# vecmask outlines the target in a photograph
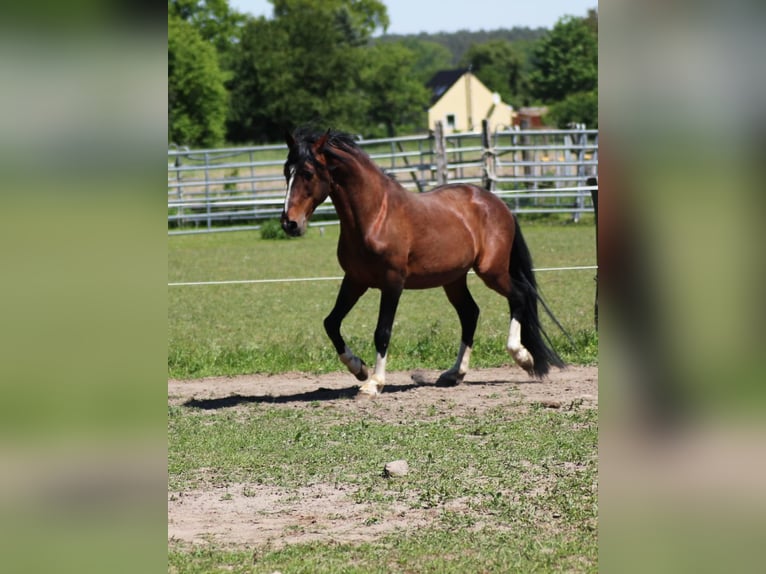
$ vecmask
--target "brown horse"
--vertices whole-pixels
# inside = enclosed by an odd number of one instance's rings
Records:
[[[380,170],[348,134],[331,131],[321,134],[300,130],[286,137],[289,150],[284,169],[287,189],[281,225],[292,236],[303,235],[313,211],[330,195],[340,221],[340,236],[337,251],[338,260],[345,273],[334,307],[324,321],[326,331],[342,361],[362,384],[359,393],[374,396],[381,392],[385,382],[386,355],[395,314],[402,290],[443,287],[450,302],[456,310],[461,324],[461,341],[455,365],[440,376],[439,385],[459,384],[467,373],[479,309],[467,288],[467,274],[472,268],[485,284],[509,300],[511,317],[507,349],[518,365],[536,377],[543,377],[552,365],[563,368],[564,363],[545,341],[538,315],[538,295],[529,252],[515,217],[504,203],[491,193],[474,185],[460,184],[445,185],[428,192],[417,194],[408,191]],[[379,316],[374,336],[377,354],[374,372],[369,377],[366,364],[346,345],[340,330],[342,320],[369,288],[381,289]]]

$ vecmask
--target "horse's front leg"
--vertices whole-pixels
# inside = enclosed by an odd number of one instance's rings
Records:
[[[394,319],[402,290],[401,286],[382,290],[378,320],[374,336],[376,351],[376,362],[374,372],[370,379],[361,386],[359,392],[363,396],[375,396],[381,393],[385,383],[386,357],[391,335]]]
[[[368,377],[367,367],[363,360],[356,356],[346,344],[341,334],[340,328],[343,320],[367,289],[367,287],[357,284],[345,276],[343,280],[333,309],[324,321],[324,327],[336,350],[341,361],[346,365],[350,372],[356,376],[358,380],[365,381]]]

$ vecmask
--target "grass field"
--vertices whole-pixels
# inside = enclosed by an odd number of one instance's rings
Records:
[[[247,373],[272,373],[294,370],[318,373],[342,368],[324,332],[321,322],[333,306],[340,280],[293,283],[168,287],[168,316],[169,330],[168,375],[174,379]],[[338,227],[329,225],[322,234],[313,227],[305,238],[289,240],[263,240],[256,231],[170,237],[168,251],[168,282],[178,282],[309,277],[336,277],[342,274],[335,256]],[[450,367],[459,343],[459,323],[441,288],[432,290],[404,292],[394,326],[388,364],[389,370]],[[597,362],[597,337],[593,328],[594,270],[538,273],[541,290],[557,317],[576,340],[578,348],[570,349],[560,332],[544,317],[544,325],[566,360],[577,363]],[[595,264],[595,227],[586,219],[578,224],[522,222],[522,227],[537,267],[556,267]],[[469,276],[469,286],[482,311],[477,331],[472,362],[473,366],[498,366],[510,363],[504,348],[509,320],[507,302],[489,289],[475,276]],[[377,317],[378,291],[369,291],[344,321],[343,332],[352,349],[369,363],[374,359],[373,332]]]
[[[172,543],[169,550],[169,572],[192,573],[228,571],[246,573],[358,573],[423,572],[461,574],[467,572],[595,572],[597,568],[597,418],[594,410],[576,408],[567,412],[553,412],[540,408],[521,413],[498,408],[479,415],[454,415],[447,409],[426,408],[410,416],[406,424],[393,424],[367,412],[365,416],[324,405],[305,411],[270,405],[251,405],[247,411],[223,413],[191,412],[186,408],[169,408],[169,487],[173,493],[212,484],[228,485],[227,490],[249,496],[248,489],[263,485],[294,490],[306,485],[325,484],[348,493],[354,503],[371,506],[365,525],[385,520],[395,506],[397,513],[431,512],[428,525],[414,530],[389,532],[372,541],[357,543],[332,542],[297,544],[272,549],[254,544],[247,547],[210,544],[191,547]],[[379,462],[401,457],[409,461],[414,472],[399,481],[388,481],[380,475]]]
[[[303,505],[299,492],[331,492],[343,502],[336,520],[381,527],[401,516],[426,517],[416,526],[389,528],[364,541],[335,540],[327,534],[318,541],[291,543],[272,547],[262,532],[243,544],[219,542],[191,543],[168,540],[168,573],[335,573],[597,572],[597,532],[598,412],[574,402],[566,408],[550,409],[523,401],[517,385],[487,385],[480,410],[455,401],[447,390],[437,399],[416,402],[417,392],[384,395],[379,402],[362,407],[343,400],[277,403],[253,401],[207,409],[173,400],[168,409],[168,496],[191,502],[195,493],[204,492],[225,504],[238,504],[264,489],[279,489]],[[328,373],[344,370],[323,330],[322,320],[333,305],[339,280],[299,283],[168,287],[168,377],[179,378],[293,371]],[[256,231],[170,237],[168,251],[168,282],[340,276],[335,254],[338,226],[327,226],[322,234],[315,227],[301,240],[263,240]],[[458,344],[459,323],[442,290],[405,292],[395,321],[388,370],[451,367]],[[593,328],[594,270],[538,273],[539,284],[554,312],[581,345],[569,350],[548,320],[544,322],[559,350],[570,362],[597,363],[598,340]],[[591,219],[576,225],[545,221],[521,222],[537,268],[595,264],[595,229]],[[509,321],[507,303],[473,276],[468,283],[482,311],[471,366],[499,366],[511,364],[504,347]],[[343,325],[348,342],[369,363],[374,357],[372,338],[379,296],[373,291],[365,295]],[[402,458],[410,462],[411,474],[396,481],[380,475],[382,462]],[[270,511],[247,518],[254,523],[270,516]]]

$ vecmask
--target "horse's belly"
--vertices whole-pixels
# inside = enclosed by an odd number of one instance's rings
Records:
[[[405,287],[415,289],[438,287],[452,282],[464,275],[473,267],[476,257],[473,238],[461,228],[456,225],[450,232],[432,233],[433,239],[428,242],[428,234],[423,234],[419,237],[419,241],[413,244],[408,259]]]
[[[463,269],[454,269],[449,271],[437,272],[426,274],[412,274],[408,275],[405,281],[404,289],[427,289],[436,287],[440,287],[453,282],[466,274],[469,268]]]

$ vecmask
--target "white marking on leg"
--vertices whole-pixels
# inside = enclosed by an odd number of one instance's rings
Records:
[[[461,383],[467,371],[470,363],[471,347],[461,341],[455,364],[448,370],[440,375],[439,382],[451,385]]]
[[[347,367],[352,374],[357,375],[361,370],[362,366],[362,362],[360,358],[354,354],[348,346],[345,346],[344,353],[340,354],[339,357],[342,363],[347,366]]]
[[[507,349],[514,359],[517,364],[527,371],[531,371],[534,366],[534,362],[533,358],[526,348],[521,343],[521,323],[512,317],[510,326],[509,335],[507,343]]]
[[[517,352],[521,347],[521,326],[519,322],[514,318],[511,319],[508,341],[507,342],[507,349],[512,353]]]
[[[374,373],[364,384],[360,386],[359,393],[363,395],[371,396],[375,396],[381,393],[385,383],[386,357],[379,354],[376,355],[376,361]]]
[[[382,356],[378,353],[376,356],[376,361],[374,374],[380,381],[382,384],[385,380],[386,362],[386,357]]]
[[[458,354],[455,366],[458,374],[462,376],[466,374],[469,366],[472,348],[461,341],[460,348]]]
[[[284,206],[284,212],[286,213],[288,209],[289,199],[290,199],[291,191],[294,182],[296,171],[296,166],[291,166],[289,173],[289,177],[286,190],[286,194]]]

